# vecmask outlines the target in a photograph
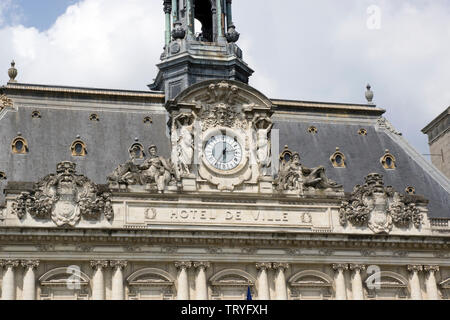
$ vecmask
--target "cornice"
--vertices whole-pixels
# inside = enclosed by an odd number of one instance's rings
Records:
[[[185,231],[155,230],[122,230],[66,229],[42,228],[0,228],[0,245],[53,244],[57,243],[70,244],[76,244],[85,243],[103,245],[149,244],[154,245],[212,245],[221,246],[225,245],[282,247],[286,246],[307,247],[321,247],[337,249],[400,249],[405,250],[409,249],[418,250],[449,250],[450,244],[447,237],[433,236],[401,236],[363,235],[327,234],[309,233],[279,234],[258,232],[204,231],[195,232]]]

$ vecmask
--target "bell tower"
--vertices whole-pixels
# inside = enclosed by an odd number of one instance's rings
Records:
[[[172,99],[185,89],[194,84],[202,81],[214,79],[235,80],[247,84],[253,71],[243,60],[242,50],[236,44],[240,35],[236,30],[232,17],[232,0],[164,0],[163,4],[165,16],[165,44],[164,51],[161,57],[161,61],[158,65],[159,71],[154,83],[149,85],[150,90],[164,91],[166,95],[166,100]],[[196,26],[201,25],[200,30],[196,30]]]

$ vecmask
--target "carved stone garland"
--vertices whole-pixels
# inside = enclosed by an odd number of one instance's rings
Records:
[[[23,219],[28,214],[37,219],[41,219],[45,220],[52,219],[57,226],[74,226],[80,221],[81,217],[88,220],[99,220],[102,213],[109,222],[113,219],[114,214],[109,193],[103,190],[84,176],[75,174],[76,165],[71,162],[62,162],[57,165],[57,173],[48,175],[36,184],[31,192],[22,192],[13,204],[13,213],[17,215],[19,219]]]
[[[382,174],[373,173],[366,176],[366,182],[363,186],[357,185],[348,201],[343,201],[340,210],[340,223],[344,226],[348,223],[354,226],[361,227],[368,227],[375,233],[389,233],[394,225],[399,228],[408,228],[413,224],[417,229],[421,226],[423,218],[422,214],[415,203],[407,202],[404,196],[394,191],[392,187],[385,187]]]

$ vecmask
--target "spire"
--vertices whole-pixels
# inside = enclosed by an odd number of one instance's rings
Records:
[[[232,19],[232,0],[163,0],[163,8],[166,26],[165,33],[165,44],[164,51],[161,57],[162,62],[158,64],[159,72],[153,84],[149,85],[151,90],[165,91],[167,99],[172,99],[182,91],[193,84],[206,80],[217,79],[236,80],[247,84],[249,79],[253,72],[243,60],[242,51],[236,44],[240,36]],[[196,21],[201,24],[201,28],[196,29]]]

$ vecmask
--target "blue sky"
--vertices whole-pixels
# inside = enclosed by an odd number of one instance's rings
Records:
[[[56,20],[59,16],[65,12],[68,6],[77,2],[77,0],[12,0],[12,5],[9,9],[10,14],[7,17],[7,23],[20,23],[27,27],[34,27],[41,31],[47,30]],[[1,1],[7,1],[5,0],[0,0]]]
[[[393,124],[421,154],[429,153],[426,136],[419,131],[450,105],[450,0],[282,0],[266,0],[262,6],[260,0],[234,0],[233,7],[234,21],[241,36],[238,45],[243,49],[245,61],[256,71],[249,83],[271,98],[358,103],[366,103],[364,96],[366,84],[370,83],[375,94],[374,103],[387,110],[386,116]],[[145,90],[157,73],[156,67],[164,44],[164,20],[162,0],[0,0],[0,86],[8,81],[6,71],[11,60],[15,58],[19,72],[18,81],[31,83]],[[367,23],[371,16],[369,8],[374,5],[380,10],[380,29],[370,29]]]

